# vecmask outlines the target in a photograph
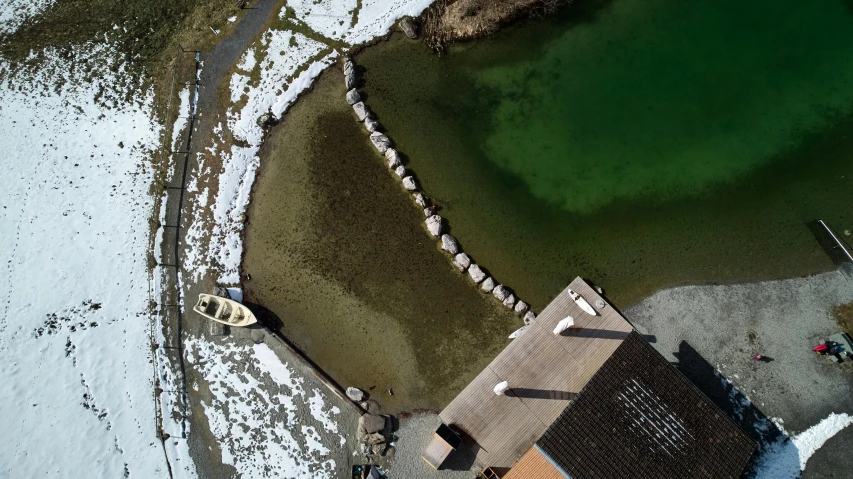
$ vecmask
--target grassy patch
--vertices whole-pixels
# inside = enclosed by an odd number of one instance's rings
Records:
[[[853,334],[853,302],[839,305],[833,307],[832,312],[834,319],[844,332],[849,334]]]

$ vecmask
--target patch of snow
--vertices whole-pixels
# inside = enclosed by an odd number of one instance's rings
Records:
[[[181,133],[186,126],[192,113],[190,109],[190,89],[187,85],[178,95],[179,103],[174,124],[172,130],[172,139],[171,146],[176,151],[181,150],[181,145],[177,143]]]
[[[343,40],[353,45],[364,43],[378,36],[384,35],[389,32],[399,18],[406,16],[419,16],[434,0],[363,0],[361,8],[358,13],[358,22],[344,35]]]
[[[256,63],[255,54],[254,48],[249,48],[244,54],[241,60],[237,65],[237,68],[247,72],[251,72],[255,67]]]
[[[236,22],[237,18],[236,14],[235,16],[228,17],[227,21],[230,23],[232,23]]]
[[[24,21],[40,13],[55,2],[53,0],[5,0],[0,8],[0,34],[6,34],[14,32]]]
[[[340,40],[349,29],[352,23],[353,15],[357,8],[357,0],[288,0],[287,4],[295,13],[296,18],[318,33],[331,39]],[[286,18],[286,9],[281,9],[280,18]]]
[[[853,423],[853,416],[846,414],[837,414],[833,413],[816,425],[799,434],[790,437],[786,435],[774,442],[760,445],[760,453],[754,477],[758,479],[796,479],[800,477],[810,457],[831,438],[846,427]]]
[[[0,421],[6,441],[0,452],[0,477],[126,477],[167,477],[167,459],[156,435],[152,382],[154,371],[150,333],[149,286],[163,281],[156,273],[149,284],[147,261],[151,238],[148,226],[155,202],[149,191],[155,173],[148,159],[159,146],[162,127],[153,123],[152,91],[139,91],[131,105],[106,99],[121,95],[110,89],[128,76],[112,47],[94,44],[80,46],[74,53],[98,55],[108,68],[97,68],[101,78],[93,82],[76,75],[62,54],[46,48],[45,68],[26,81],[17,80],[3,61],[0,70],[7,72],[0,83],[0,160],[7,185],[0,192],[0,229],[6,242],[0,257],[4,269],[0,283],[3,320],[0,324],[0,353],[6,365],[0,369]],[[166,445],[177,476],[194,475],[184,440],[176,439]],[[103,86],[105,97],[95,97]],[[34,9],[47,3],[35,2]]]
[[[205,414],[220,447],[223,462],[234,466],[241,477],[276,477],[307,478],[332,476],[336,469],[335,461],[326,457],[330,450],[317,431],[319,426],[328,427],[315,417],[299,412],[317,407],[324,410],[323,394],[308,399],[303,386],[304,380],[278,359],[274,352],[265,344],[246,346],[212,343],[199,339],[190,339],[187,348],[193,359],[192,363],[204,377],[213,397],[212,403],[202,403]],[[330,415],[324,418],[337,428]],[[336,414],[333,409],[326,413]]]

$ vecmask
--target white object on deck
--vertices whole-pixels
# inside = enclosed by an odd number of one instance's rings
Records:
[[[570,296],[575,302],[579,307],[589,314],[595,316],[598,314],[587,301],[581,296],[576,292],[571,289],[567,289]]]
[[[257,322],[256,318],[250,310],[243,305],[233,300],[217,296],[206,294],[199,294],[199,299],[193,310],[207,318],[217,322],[231,326],[243,327]]]
[[[560,321],[556,326],[553,331],[553,335],[560,335],[564,331],[568,329],[574,325],[574,320],[572,316],[568,316]]]
[[[507,337],[510,339],[515,339],[521,336],[525,331],[528,327],[528,325],[525,325],[520,328],[512,333]]]
[[[502,382],[497,384],[494,388],[494,392],[495,394],[500,396],[505,395],[505,393],[509,388],[508,381],[504,381]]]

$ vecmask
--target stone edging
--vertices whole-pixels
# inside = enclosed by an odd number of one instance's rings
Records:
[[[529,324],[537,315],[529,309],[529,305],[517,298],[511,290],[490,276],[463,251],[457,239],[444,232],[447,221],[435,213],[437,206],[430,203],[429,199],[419,187],[412,171],[403,166],[401,157],[388,136],[380,131],[382,127],[362,100],[357,88],[357,79],[353,62],[350,58],[345,58],[343,68],[346,90],[346,100],[352,107],[360,123],[362,123],[368,132],[370,141],[379,152],[385,156],[388,168],[400,178],[402,187],[411,194],[414,203],[422,209],[426,217],[425,226],[430,235],[441,243],[441,249],[447,253],[452,264],[461,274],[467,272],[470,278],[483,293],[490,293],[505,306],[523,317],[524,323]]]

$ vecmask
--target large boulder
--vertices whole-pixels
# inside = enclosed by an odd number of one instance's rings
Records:
[[[371,434],[379,432],[383,430],[385,426],[385,417],[379,415],[369,414],[364,414],[359,419],[359,429],[363,431],[366,434]]]
[[[440,237],[442,230],[442,218],[438,215],[433,215],[429,217],[425,221],[428,231],[435,237]]]
[[[359,389],[354,387],[348,387],[346,390],[346,394],[349,399],[356,402],[361,401],[365,398],[365,393]]]
[[[471,278],[475,283],[479,283],[483,281],[487,276],[477,264],[471,264],[468,269],[468,273]]]
[[[354,72],[354,64],[350,58],[346,58],[344,61],[343,72],[345,73]]]
[[[417,190],[417,186],[413,177],[409,176],[405,176],[402,180],[403,187],[408,191],[413,191]]]
[[[344,74],[345,80],[345,86],[348,91],[356,87],[357,81],[355,72],[354,68],[347,71],[345,70]]]
[[[380,125],[377,120],[372,119],[368,114],[368,117],[364,120],[364,124],[367,131],[371,133],[379,131],[380,127]]]
[[[529,324],[534,320],[536,319],[536,314],[531,311],[529,311],[524,315],[523,320],[525,324]]]
[[[528,311],[529,307],[529,305],[523,301],[519,300],[516,304],[514,308],[515,312],[523,315],[524,314]]]
[[[401,19],[399,23],[400,28],[408,38],[413,39],[418,39],[418,31],[417,24],[413,21],[411,17],[406,16]]]
[[[442,249],[453,255],[459,254],[460,250],[459,244],[455,238],[448,234],[443,234],[441,237]]]
[[[380,153],[385,153],[386,150],[391,147],[391,140],[385,135],[381,133],[377,132],[373,132],[370,136],[371,141]]]
[[[359,94],[357,89],[353,88],[346,92],[346,100],[349,105],[352,105],[362,100],[361,99],[360,94]]]
[[[360,121],[364,121],[368,116],[368,111],[366,105],[360,101],[352,105],[353,109]]]
[[[515,304],[516,299],[514,295],[510,293],[503,301],[503,305],[512,310]]]
[[[470,265],[471,261],[468,255],[464,253],[459,253],[454,257],[453,264],[459,271],[464,273]]]
[[[384,154],[388,162],[388,167],[391,169],[395,169],[402,164],[401,158],[399,154],[396,150],[392,148],[388,148]]]
[[[418,193],[414,193],[413,197],[417,205],[425,209],[428,205],[427,199],[425,195],[420,192],[416,192]]]
[[[507,297],[511,293],[502,285],[497,285],[492,291],[493,296],[500,301],[503,302]]]
[[[406,175],[406,170],[404,166],[400,165],[394,169],[395,174],[401,178],[401,179],[405,177]]]
[[[492,291],[496,285],[496,283],[492,277],[488,277],[482,282],[481,286],[481,290],[486,293],[488,293]]]
[[[383,444],[386,442],[386,438],[382,434],[377,432],[377,433],[366,434],[362,441],[366,444],[370,445]]]

